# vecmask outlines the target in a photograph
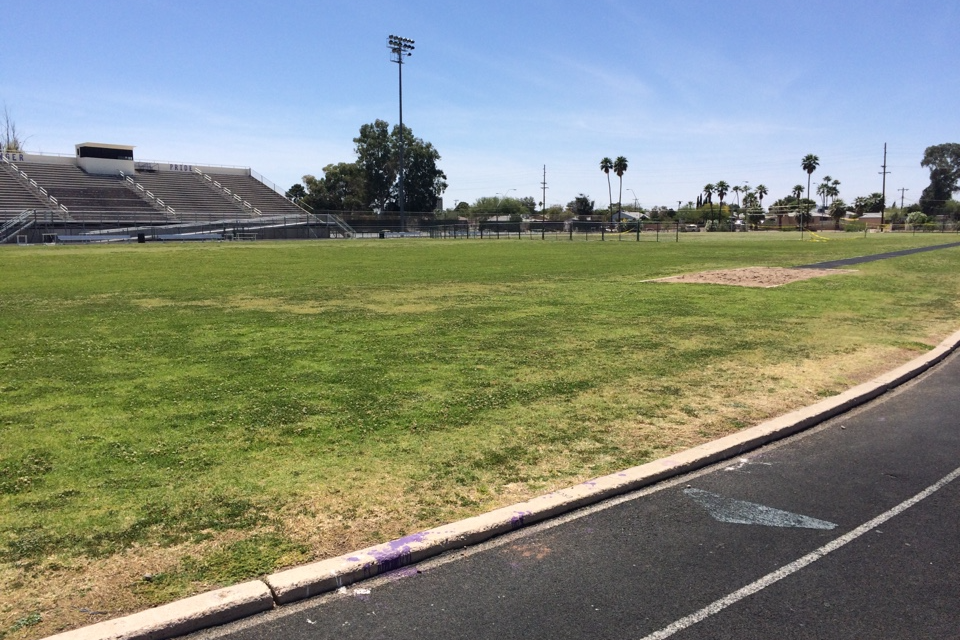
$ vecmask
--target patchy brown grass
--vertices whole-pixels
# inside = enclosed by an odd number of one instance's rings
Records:
[[[531,479],[483,489],[438,490],[428,482],[398,485],[394,476],[366,469],[341,477],[339,484],[304,496],[284,507],[273,528],[309,548],[310,560],[331,557],[482,511],[504,506],[611,471],[630,458],[640,463],[689,448],[808,404],[872,378],[917,356],[915,349],[875,348],[818,358],[800,364],[756,367],[746,362],[706,368],[683,389],[663,397],[656,412],[596,425],[590,436],[562,450],[548,451],[524,473]],[[0,610],[0,624],[8,629],[23,611],[43,611],[44,621],[8,636],[12,638],[38,638],[64,630],[127,614],[157,604],[143,588],[149,577],[177,570],[184,556],[201,557],[254,534],[249,531],[212,532],[210,540],[170,547],[140,546],[104,559],[51,557],[40,566],[6,567],[0,573],[0,581],[10,589]],[[648,395],[637,378],[616,389],[586,395],[573,401],[587,411],[592,406],[635,402],[637,396]],[[187,593],[199,593],[221,585],[198,582],[191,584]],[[580,452],[590,459],[590,464],[576,472]],[[517,547],[516,553],[525,559],[533,553]],[[596,455],[598,446],[610,452],[606,455]]]

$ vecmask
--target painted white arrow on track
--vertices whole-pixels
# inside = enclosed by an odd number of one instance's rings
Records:
[[[830,530],[836,527],[834,523],[749,502],[725,498],[719,495],[698,489],[688,488],[683,492],[708,511],[713,518],[722,522],[738,524]]]

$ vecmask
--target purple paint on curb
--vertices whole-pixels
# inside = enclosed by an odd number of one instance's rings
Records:
[[[419,532],[389,542],[377,548],[372,549],[367,553],[375,562],[372,573],[377,575],[396,570],[408,563],[411,555],[411,545],[417,544],[429,538],[429,532]]]
[[[531,511],[517,511],[511,518],[511,527],[515,529],[519,528],[524,526],[524,521],[525,517],[531,515]]]

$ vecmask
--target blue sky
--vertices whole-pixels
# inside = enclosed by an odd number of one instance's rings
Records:
[[[89,141],[136,145],[137,159],[248,166],[285,188],[331,163],[354,160],[352,140],[361,124],[381,118],[395,125],[398,116],[397,65],[390,63],[385,40],[392,33],[416,40],[416,49],[404,68],[404,124],[437,147],[449,184],[444,204],[500,193],[541,199],[540,184],[546,164],[547,204],[564,204],[583,191],[605,207],[608,183],[597,165],[603,156],[629,158],[622,199],[650,207],[694,199],[707,182],[766,184],[768,204],[807,179],[799,160],[811,152],[822,162],[813,180],[828,174],[840,181],[845,200],[880,190],[884,143],[888,143],[888,198],[905,186],[907,203],[917,200],[929,177],[919,164],[926,146],[960,140],[960,44],[955,36],[960,10],[958,0],[791,1],[592,1],[490,0],[480,3],[368,0],[363,2],[216,0],[4,0],[3,15],[6,39],[0,66],[0,97],[27,139],[28,151],[72,153],[74,143]]]

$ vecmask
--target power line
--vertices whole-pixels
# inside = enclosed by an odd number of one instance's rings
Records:
[[[884,142],[884,158],[882,167],[883,171],[881,173],[883,177],[882,190],[881,216],[880,223],[880,229],[882,230],[884,222],[885,206],[885,191],[886,175],[890,173],[887,169],[887,144]]]

